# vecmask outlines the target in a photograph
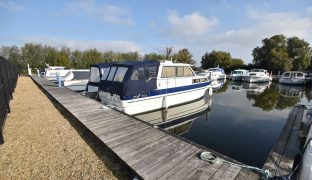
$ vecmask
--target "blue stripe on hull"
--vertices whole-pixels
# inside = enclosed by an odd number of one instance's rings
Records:
[[[175,93],[190,90],[200,88],[207,86],[211,84],[211,81],[206,82],[197,84],[196,84],[185,86],[171,88],[165,89],[158,89],[150,91],[147,95],[143,95],[139,97],[135,96],[123,96],[122,95],[121,100],[129,100],[133,99],[149,97],[153,96],[157,96],[165,94]]]

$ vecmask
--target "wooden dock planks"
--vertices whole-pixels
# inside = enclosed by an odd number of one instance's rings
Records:
[[[153,127],[122,113],[106,107],[96,101],[83,96],[65,88],[56,87],[56,85],[42,78],[31,76],[34,81],[41,87],[48,96],[59,104],[95,135],[105,144],[140,176],[144,179],[236,179],[249,179],[250,176],[256,179],[260,179],[260,175],[249,170],[221,162],[213,165],[201,160],[197,157],[200,152],[210,150],[195,146],[187,142],[168,133]]]
[[[277,142],[270,152],[268,157],[263,167],[264,168],[269,170],[274,175],[279,176],[288,175],[292,170],[293,165],[295,157],[299,152],[299,146],[300,142],[299,135],[299,131],[302,121],[304,111],[305,107],[301,105],[294,107],[291,111],[288,119],[281,133]]]

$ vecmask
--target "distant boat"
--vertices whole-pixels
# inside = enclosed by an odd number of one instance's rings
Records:
[[[203,97],[211,82],[205,77],[197,76],[192,69],[189,64],[178,63],[174,63],[170,61],[131,61],[129,62],[119,63],[112,65],[106,73],[104,73],[101,79],[99,90],[99,96],[102,103],[115,107],[126,113],[131,115],[159,109],[166,109],[172,106],[185,103]],[[212,93],[211,88],[210,91]]]
[[[197,74],[203,76],[210,78],[208,79],[212,80],[221,80],[226,79],[226,75],[224,71],[224,69],[217,67],[215,68],[209,68],[208,70],[204,70],[201,72]]]
[[[52,81],[56,82],[57,80],[57,74],[59,74],[61,78],[64,78],[70,70],[71,69],[65,69],[65,67],[61,66],[51,66],[47,65],[47,67],[46,67],[44,72],[41,73],[41,76],[51,81]]]
[[[304,85],[306,80],[305,79],[305,74],[303,72],[297,71],[287,71],[282,74],[282,77],[279,78],[279,83],[283,84],[298,85]]]
[[[74,91],[80,92],[85,90],[88,82],[89,76],[90,71],[86,69],[84,70],[71,70],[67,73],[65,77],[61,78],[61,79],[63,82],[63,86]]]
[[[231,80],[236,81],[241,81],[249,75],[249,71],[244,69],[238,69],[233,71],[232,70],[230,77]]]
[[[268,82],[272,80],[272,79],[268,72],[266,71],[268,70],[262,69],[254,69],[250,71],[249,75],[244,78],[244,81],[257,83],[260,82]]]

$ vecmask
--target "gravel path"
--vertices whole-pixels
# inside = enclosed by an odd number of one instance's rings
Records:
[[[57,108],[37,86],[33,82],[29,77],[20,77],[14,95],[14,100],[10,101],[11,112],[8,116],[4,129],[4,135],[5,143],[0,146],[0,179],[14,179],[18,178],[25,179],[100,179],[127,179],[134,176],[132,172],[104,145],[97,141],[84,129],[75,123],[75,120],[68,118],[65,113],[61,113]]]

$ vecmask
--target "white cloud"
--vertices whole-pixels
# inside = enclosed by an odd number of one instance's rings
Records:
[[[118,52],[120,52],[139,51],[140,49],[135,43],[128,41],[111,41],[91,40],[73,40],[56,38],[42,37],[31,37],[23,39],[26,42],[30,42],[53,46],[59,48],[66,46],[74,50],[74,49],[83,50],[95,48],[100,51],[105,51],[110,50]]]
[[[246,12],[246,18],[250,21],[247,26],[236,29],[230,29],[223,31],[212,31],[218,23],[216,18],[209,19],[196,13],[194,13],[180,17],[175,14],[169,14],[168,19],[170,19],[171,30],[172,34],[168,37],[188,46],[191,52],[196,52],[195,59],[199,62],[202,55],[207,51],[216,50],[229,51],[233,57],[241,58],[248,63],[252,61],[252,50],[257,46],[261,45],[262,39],[270,37],[277,34],[283,34],[288,37],[297,36],[304,39],[312,44],[312,34],[310,33],[312,28],[312,18],[308,16],[304,16],[294,12],[279,12],[261,11],[253,7],[249,7]]]
[[[12,1],[4,0],[0,0],[0,7],[7,9],[11,11],[21,11],[25,9],[25,7]]]
[[[172,11],[170,11],[168,16],[168,20],[170,27],[169,29],[165,31],[165,35],[169,37],[175,38],[179,38],[181,37],[186,38],[190,40],[194,38],[197,38],[203,35],[205,35],[213,29],[218,23],[218,19],[214,17],[210,19],[204,16],[197,12],[193,12],[192,14],[188,14],[183,16],[179,16],[176,12]]]
[[[111,4],[98,4],[93,0],[79,0],[77,1],[69,4],[66,10],[64,10],[68,13],[73,13],[84,14],[88,16],[93,18],[97,18],[107,23],[117,24],[124,25],[131,25],[135,22],[130,18],[127,17],[131,14],[128,8],[123,6],[119,6]]]

